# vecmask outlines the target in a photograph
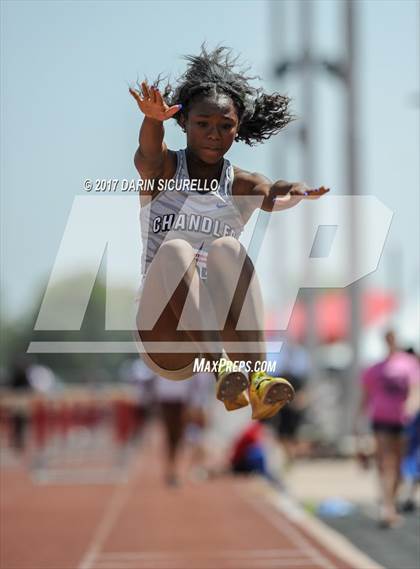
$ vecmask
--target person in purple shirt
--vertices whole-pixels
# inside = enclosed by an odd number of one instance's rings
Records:
[[[385,336],[388,352],[387,358],[368,368],[362,373],[361,380],[362,395],[359,416],[363,414],[367,415],[375,438],[376,450],[376,462],[380,484],[382,508],[379,524],[383,527],[394,527],[402,521],[396,511],[396,499],[400,482],[400,471],[402,455],[404,448],[404,429],[408,420],[407,405],[413,391],[417,392],[420,381],[419,365],[416,358],[398,349],[394,332],[389,330]]]

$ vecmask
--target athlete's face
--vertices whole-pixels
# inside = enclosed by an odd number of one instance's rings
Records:
[[[222,95],[203,98],[192,104],[190,108],[186,119],[184,125],[187,136],[187,146],[194,154],[204,162],[211,164],[216,163],[225,155],[233,143],[239,126],[239,121],[236,109],[232,101],[228,96]]]

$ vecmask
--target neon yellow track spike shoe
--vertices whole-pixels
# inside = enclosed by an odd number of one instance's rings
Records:
[[[289,402],[293,400],[295,393],[293,386],[284,378],[274,378],[269,376],[264,372],[254,372],[251,376],[251,380],[249,390],[249,397],[252,408],[252,419],[256,420],[263,419],[267,419],[275,415],[283,407]]]
[[[248,379],[246,374],[234,367],[232,362],[226,355],[220,359],[219,364],[218,378],[216,384],[216,397],[225,404],[225,408],[229,411],[233,411],[246,406],[249,404],[249,400],[247,396],[246,390],[249,384]]]

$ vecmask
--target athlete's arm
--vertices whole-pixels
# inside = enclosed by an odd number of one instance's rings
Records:
[[[149,87],[146,82],[141,83],[142,90],[140,92],[130,88],[129,91],[145,116],[141,126],[139,137],[139,146],[135,154],[134,161],[136,168],[143,179],[154,179],[162,176],[169,159],[169,152],[164,140],[164,129],[163,122],[176,114],[180,110],[180,105],[174,105],[170,107],[165,103],[159,90],[153,86]]]
[[[321,187],[317,189],[312,189],[303,183],[296,183],[279,180],[273,183],[271,180],[259,173],[251,173],[244,171],[239,171],[239,175],[235,174],[239,180],[235,188],[234,185],[234,195],[251,196],[260,197],[262,200],[260,208],[265,211],[269,212],[282,210],[290,208],[298,204],[303,199],[316,199],[329,192],[329,188]]]

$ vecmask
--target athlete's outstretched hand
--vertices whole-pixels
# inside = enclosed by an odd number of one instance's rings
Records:
[[[180,109],[183,105],[174,105],[170,107],[166,104],[158,88],[151,86],[150,88],[144,80],[141,85],[141,92],[129,87],[130,93],[136,101],[140,109],[144,114],[145,116],[162,122],[174,116]]]
[[[303,199],[318,199],[325,194],[329,192],[329,189],[322,186],[320,188],[312,189],[303,183],[293,183],[291,184],[283,182],[277,182],[272,186],[271,191],[274,195],[274,206],[273,211],[288,209],[298,204]]]
[[[330,189],[323,186],[321,186],[321,187],[313,189],[309,189],[304,192],[303,200],[304,199],[317,199],[319,198],[330,191]]]

